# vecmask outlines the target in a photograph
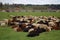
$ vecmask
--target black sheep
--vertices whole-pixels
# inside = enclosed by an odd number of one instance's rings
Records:
[[[45,29],[41,28],[38,27],[38,28],[31,31],[29,33],[27,36],[28,37],[32,37],[39,36],[39,34],[46,31]]]

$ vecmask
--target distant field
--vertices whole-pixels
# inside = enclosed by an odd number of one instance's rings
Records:
[[[16,32],[12,29],[10,28],[12,27],[10,27],[6,25],[7,26],[0,26],[0,40],[60,40],[60,30],[55,30],[57,31],[53,30],[50,32],[46,32],[42,33],[38,36],[34,37],[27,37],[25,36],[29,33],[23,32]],[[40,16],[53,16],[60,17],[60,13],[54,12],[13,12],[9,13],[5,12],[0,12],[0,20],[2,20],[6,18],[9,18],[9,15],[27,15]]]

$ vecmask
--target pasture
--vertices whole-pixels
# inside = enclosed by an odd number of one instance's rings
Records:
[[[60,40],[60,30],[54,30],[50,32],[46,32],[42,33],[38,36],[34,37],[27,37],[25,36],[29,33],[23,32],[15,32],[12,28],[7,25],[5,26],[0,26],[0,40]],[[11,13],[5,12],[0,12],[0,20],[2,20],[6,18],[9,18],[9,15],[16,15],[14,16],[19,15],[26,15],[24,16],[28,15],[39,16],[53,16],[60,17],[60,12],[9,12]]]

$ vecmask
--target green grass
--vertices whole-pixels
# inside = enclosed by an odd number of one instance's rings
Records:
[[[29,33],[23,32],[16,32],[10,27],[6,25],[7,26],[0,26],[0,40],[60,40],[60,30],[53,30],[50,32],[46,32],[42,33],[38,36],[34,37],[29,37],[25,36]],[[0,20],[2,20],[6,18],[9,18],[9,15],[27,15],[40,16],[53,16],[60,17],[60,13],[54,12],[13,12],[9,13],[5,12],[0,12]]]
[[[5,18],[9,18],[9,15],[28,15],[39,16],[53,16],[60,17],[60,12],[9,12],[11,13],[4,12],[0,12],[0,20],[4,19]]]
[[[58,30],[56,31],[54,30],[50,32],[46,32],[42,33],[38,36],[34,37],[29,37],[25,36],[29,33],[23,32],[16,32],[12,29],[9,27],[0,27],[0,40],[60,40],[60,31]]]

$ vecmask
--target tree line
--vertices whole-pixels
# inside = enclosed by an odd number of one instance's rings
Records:
[[[28,5],[20,4],[12,4],[6,3],[8,4],[2,4],[4,3],[0,2],[0,10],[10,10],[14,9],[19,10],[60,10],[60,4],[56,4],[55,6],[54,4],[48,5],[50,4],[42,5],[38,5],[26,4]]]

